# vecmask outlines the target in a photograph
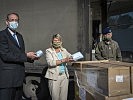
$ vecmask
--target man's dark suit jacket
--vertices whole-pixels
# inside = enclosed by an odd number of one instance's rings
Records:
[[[28,61],[28,59],[25,52],[24,39],[23,41],[22,35],[17,32],[16,34],[20,45],[20,48],[18,45],[16,41],[11,34],[8,29],[7,27],[6,29],[0,32],[0,88],[17,87],[22,86],[24,77],[25,76],[24,63]]]

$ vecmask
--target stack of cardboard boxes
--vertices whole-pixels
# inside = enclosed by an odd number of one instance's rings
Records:
[[[128,98],[133,99],[133,81],[132,83],[133,77],[133,64],[131,63],[120,62],[114,61],[81,61],[73,63],[73,67],[75,68],[75,96],[76,100],[114,100],[128,100]]]

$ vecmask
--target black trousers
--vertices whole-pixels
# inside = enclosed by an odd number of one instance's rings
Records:
[[[23,88],[21,87],[14,87],[10,88],[0,88],[0,100],[22,100]]]

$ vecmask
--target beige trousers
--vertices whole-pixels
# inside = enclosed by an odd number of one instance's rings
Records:
[[[69,79],[67,79],[66,74],[63,74],[58,76],[58,80],[54,81],[55,80],[49,80],[49,89],[52,99],[53,100],[67,100],[68,89],[68,85]]]

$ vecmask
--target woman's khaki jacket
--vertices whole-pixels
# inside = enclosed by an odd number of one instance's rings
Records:
[[[59,60],[55,50],[54,48],[49,48],[47,49],[46,50],[46,60],[48,65],[48,69],[46,73],[45,77],[49,79],[56,80],[58,79],[59,71],[59,66],[56,65],[56,60]],[[67,57],[71,57],[71,55],[65,48],[61,48],[61,52],[63,57],[63,59]],[[67,63],[64,64],[66,64],[65,69],[65,73],[68,78],[69,78],[69,76],[68,71],[66,65],[67,67]]]

